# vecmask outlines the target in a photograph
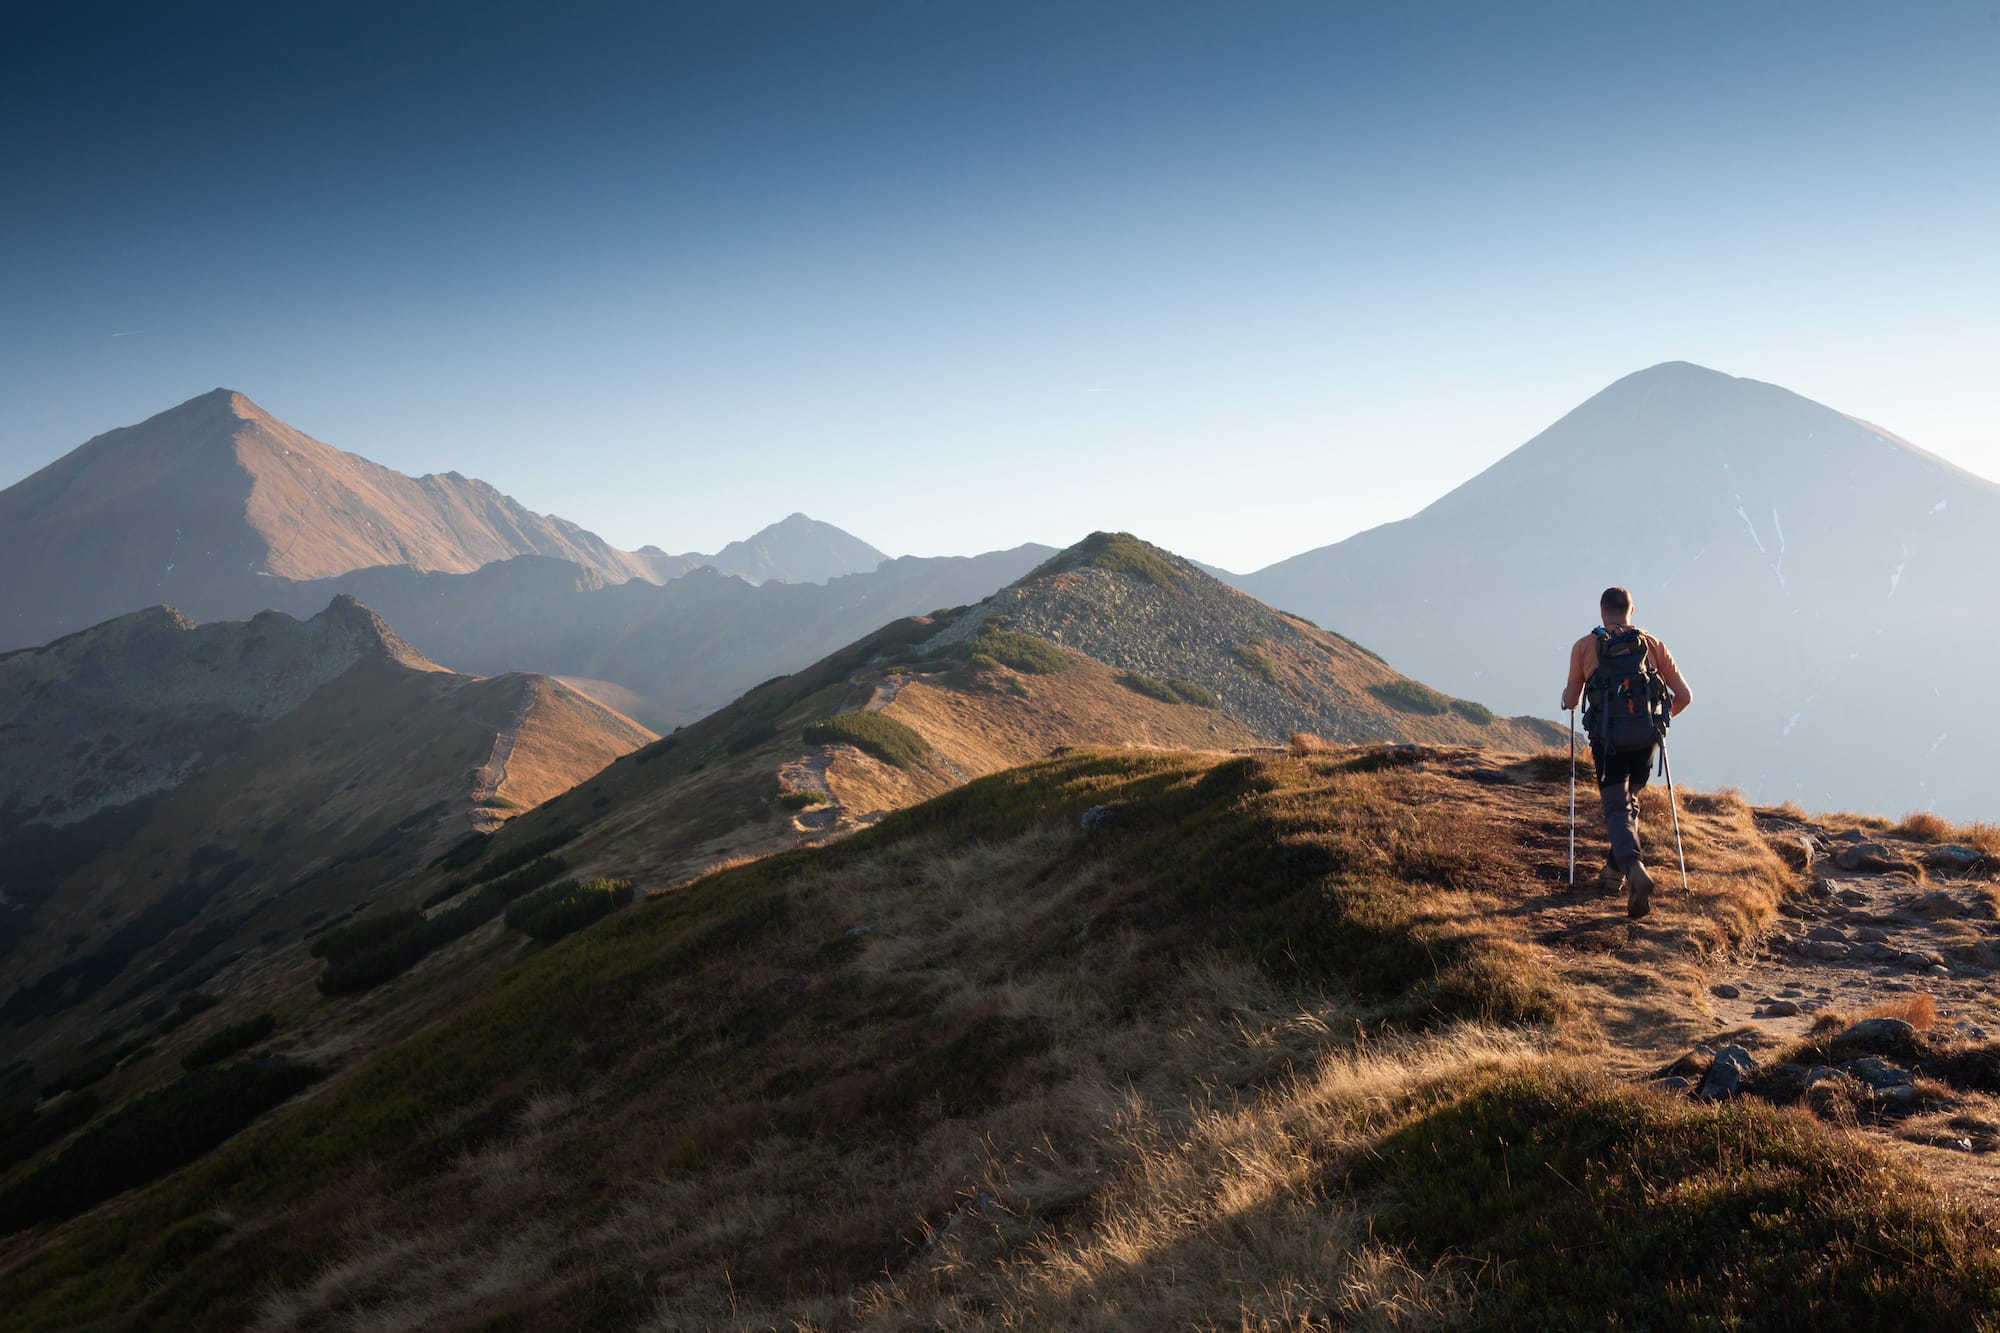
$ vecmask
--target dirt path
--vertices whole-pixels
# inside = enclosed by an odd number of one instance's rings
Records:
[[[1780,1071],[1835,1081],[1845,1100],[1822,1116],[1858,1127],[1956,1194],[2000,1206],[2000,1088],[1991,1069],[2000,1029],[2000,888],[1986,878],[1994,868],[1971,851],[1764,810],[1753,812],[1757,832],[1796,872],[1773,924],[1746,947],[1724,957],[1704,956],[1696,944],[1702,924],[1684,905],[1664,802],[1647,812],[1648,862],[1659,882],[1650,916],[1636,922],[1626,915],[1624,894],[1606,895],[1594,883],[1603,838],[1579,836],[1576,888],[1567,885],[1567,829],[1559,818],[1539,818],[1522,833],[1542,885],[1514,909],[1533,938],[1559,955],[1564,971],[1596,988],[1614,1075],[1645,1082],[1688,1053],[1739,1045],[1758,1065],[1745,1086],[1787,1105],[1800,1101],[1798,1088],[1786,1096]],[[1906,1018],[1917,1033],[1891,1039],[1872,1069],[1855,1078],[1857,1048],[1834,1054],[1825,1042],[1858,1020],[1876,1015]],[[1817,1053],[1796,1054],[1809,1037],[1821,1043]],[[1709,880],[1695,868],[1696,896]],[[1813,1028],[1830,1015],[1838,1026]],[[1712,1054],[1691,1062],[1704,1070]]]
[[[783,766],[778,775],[781,790],[798,790],[818,792],[827,799],[823,803],[806,807],[794,815],[793,826],[797,831],[816,834],[826,832],[838,822],[842,808],[833,796],[827,774],[832,752],[828,747],[816,746],[808,753]]]

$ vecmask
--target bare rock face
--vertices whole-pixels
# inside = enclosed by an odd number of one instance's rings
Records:
[[[26,823],[65,824],[174,785],[263,723],[290,712],[327,683],[367,658],[415,670],[437,670],[360,603],[343,596],[307,622],[271,611],[244,623],[197,624],[167,606],[135,612],[39,648],[0,655],[0,743],[10,760],[0,771],[0,830]]]

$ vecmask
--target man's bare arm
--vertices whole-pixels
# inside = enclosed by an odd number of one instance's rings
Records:
[[[1663,643],[1655,639],[1654,644],[1656,651],[1654,665],[1671,691],[1673,696],[1670,708],[1670,716],[1678,716],[1691,704],[1692,698],[1691,690],[1681,673],[1670,652]]]
[[[1590,669],[1589,656],[1590,643],[1587,637],[1573,645],[1570,655],[1568,679],[1563,691],[1561,708],[1565,711],[1575,708],[1580,699]]]

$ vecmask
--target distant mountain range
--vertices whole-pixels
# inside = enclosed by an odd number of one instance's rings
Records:
[[[624,552],[568,520],[533,513],[484,482],[454,472],[411,478],[308,437],[234,391],[218,388],[138,424],[104,433],[0,494],[0,565],[10,572],[0,591],[0,650],[33,645],[148,605],[170,605],[203,619],[240,618],[271,606],[299,604],[266,585],[317,581],[371,569],[464,573],[520,555],[564,560],[599,585],[638,579],[657,584],[708,565],[759,582],[816,582],[877,567],[883,553],[834,527],[797,513],[715,554],[670,555],[655,546]]]
[[[66,1047],[98,1030],[100,993],[119,982],[111,1008],[143,1005],[169,992],[134,985],[142,967],[180,960],[157,980],[186,981],[199,963],[211,975],[273,939],[376,897],[384,879],[569,788],[654,735],[557,680],[517,672],[481,679],[451,673],[426,660],[363,606],[341,597],[307,622],[268,612],[249,622],[199,625],[165,609],[135,613],[42,647],[0,659],[0,991],[0,1027],[29,1028],[6,1043],[17,1055]]]
[[[1613,583],[1632,589],[1637,619],[1671,646],[1697,697],[1670,740],[1684,774],[1703,783],[1739,785],[1763,800],[1797,799],[1807,806],[1896,810],[1931,805],[1959,818],[1991,817],[2000,807],[2000,776],[1991,763],[2000,723],[1985,694],[2000,630],[1986,613],[2000,559],[2000,489],[1881,430],[1779,387],[1673,362],[1623,378],[1421,513],[1236,579],[1257,597],[1338,626],[1438,688],[1474,694],[1504,709],[1555,715],[1569,643],[1596,623],[1598,593]]]

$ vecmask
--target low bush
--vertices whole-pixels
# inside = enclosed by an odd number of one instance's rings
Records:
[[[222,1028],[195,1045],[181,1059],[182,1068],[192,1070],[218,1063],[266,1039],[276,1031],[277,1021],[274,1014],[267,1012],[245,1021]]]
[[[335,958],[356,953],[410,929],[422,919],[422,912],[406,907],[358,918],[346,924],[326,930],[315,939],[309,952],[313,958]]]
[[[1476,702],[1462,699],[1452,699],[1449,705],[1450,711],[1480,725],[1491,724],[1496,716],[1489,708]]]
[[[64,1092],[78,1091],[99,1082],[128,1058],[145,1050],[150,1043],[147,1038],[137,1038],[127,1041],[70,1069],[41,1088],[41,1097],[46,1100]]]
[[[328,996],[365,991],[407,972],[431,952],[463,936],[501,914],[509,903],[559,877],[569,866],[561,856],[544,856],[485,886],[459,904],[433,917],[418,916],[406,929],[388,935],[363,948],[330,958],[317,986]]]
[[[970,650],[975,665],[984,666],[1000,665],[1031,674],[1051,674],[1068,668],[1071,658],[1065,650],[1043,639],[1018,631],[995,629],[989,626],[973,640]]]
[[[137,1098],[83,1134],[64,1151],[0,1194],[0,1232],[11,1232],[44,1220],[70,1217],[121,1192],[146,1183],[196,1159],[238,1132],[269,1108],[278,1105],[321,1077],[321,1071],[307,1064],[283,1063],[263,1066],[246,1061],[231,1066],[194,1071],[171,1084]]]
[[[1441,716],[1452,711],[1454,701],[1450,697],[1419,682],[1405,678],[1367,686],[1369,692],[1386,705],[1398,711],[1422,715]]]
[[[492,856],[480,870],[464,879],[462,887],[485,883],[504,875],[568,844],[580,835],[581,830],[577,828],[559,828],[509,847]]]
[[[809,744],[850,744],[894,766],[907,768],[929,750],[929,743],[914,729],[879,712],[843,713],[808,726],[803,731],[803,740]]]
[[[1179,677],[1169,678],[1166,684],[1183,702],[1197,707],[1216,708],[1220,706],[1221,700],[1213,692],[1194,682]]]
[[[1166,703],[1177,704],[1181,702],[1179,694],[1167,683],[1136,673],[1125,673],[1120,676],[1120,683],[1137,693]]]
[[[584,884],[569,879],[547,887],[512,904],[506,911],[506,926],[545,942],[556,940],[630,904],[633,898],[633,882],[623,879],[597,878]]]
[[[12,1116],[0,1136],[0,1172],[28,1158],[87,1122],[101,1106],[100,1098],[95,1091],[82,1091],[71,1094],[53,1105],[39,1111]]]
[[[1157,586],[1172,586],[1180,577],[1179,573],[1151,547],[1128,533],[1095,532],[1079,544],[1080,563],[1138,579]]]
[[[829,799],[826,793],[815,790],[793,788],[781,790],[778,797],[779,804],[790,809],[802,809],[823,804]]]
[[[1234,646],[1233,653],[1241,664],[1254,675],[1269,685],[1278,685],[1278,679],[1273,661],[1256,643],[1242,643]]]

